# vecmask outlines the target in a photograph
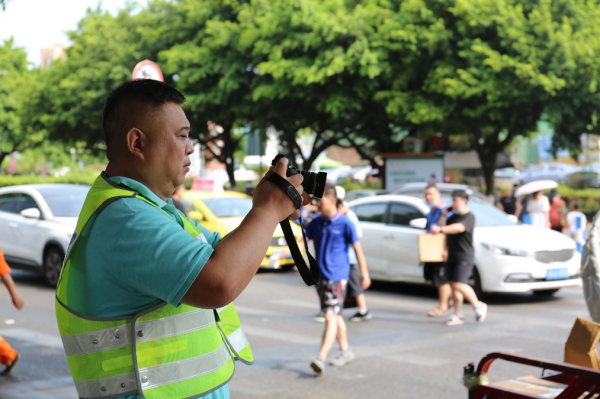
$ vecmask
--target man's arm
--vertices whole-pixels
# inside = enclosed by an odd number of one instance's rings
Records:
[[[17,292],[16,287],[10,273],[1,276],[2,281],[6,287],[11,297],[13,303],[15,307],[19,310],[24,306],[24,302]]]
[[[301,186],[303,178],[300,174],[286,178],[287,159],[283,158],[279,161],[274,170],[270,170],[261,181],[257,187],[253,200],[253,206],[251,210],[238,227],[215,246],[214,251],[193,283],[182,299],[182,303],[201,308],[218,308],[233,302],[246,287],[256,273],[267,251],[274,231],[278,223],[288,217],[297,219],[299,214],[293,202],[283,190],[267,180],[271,173],[277,173],[289,181],[303,197],[304,204],[308,203],[310,199]]]
[[[358,262],[359,269],[361,274],[361,285],[363,289],[368,289],[371,284],[371,281],[368,272],[366,261],[361,245],[359,241],[353,243],[352,246],[356,254]]]
[[[465,225],[459,222],[444,226],[433,226],[431,230],[431,232],[435,234],[439,233],[448,234],[458,234],[462,233],[466,231],[466,229]]]

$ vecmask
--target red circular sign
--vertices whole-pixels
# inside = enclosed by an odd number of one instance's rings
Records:
[[[132,80],[141,79],[151,79],[159,81],[164,82],[163,74],[157,64],[149,60],[145,60],[138,63],[135,67],[133,71]]]

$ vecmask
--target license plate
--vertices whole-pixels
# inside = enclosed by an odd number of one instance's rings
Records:
[[[546,280],[556,280],[567,279],[571,276],[569,276],[568,268],[561,268],[557,269],[551,269],[547,270],[547,275]]]

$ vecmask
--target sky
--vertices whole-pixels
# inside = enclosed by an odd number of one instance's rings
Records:
[[[8,0],[4,12],[0,7],[0,43],[13,36],[15,40],[15,44],[19,47],[23,47],[27,50],[29,61],[39,66],[41,49],[51,47],[57,44],[69,45],[70,43],[65,32],[76,28],[78,21],[83,18],[88,7],[95,8],[100,2],[103,8],[112,13],[125,6],[127,0]],[[146,0],[137,0],[141,4],[146,4]]]

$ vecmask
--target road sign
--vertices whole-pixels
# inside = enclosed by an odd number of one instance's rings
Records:
[[[135,67],[133,71],[132,80],[141,79],[151,79],[159,81],[164,82],[163,74],[161,70],[156,63],[149,60],[145,60],[138,63]]]

